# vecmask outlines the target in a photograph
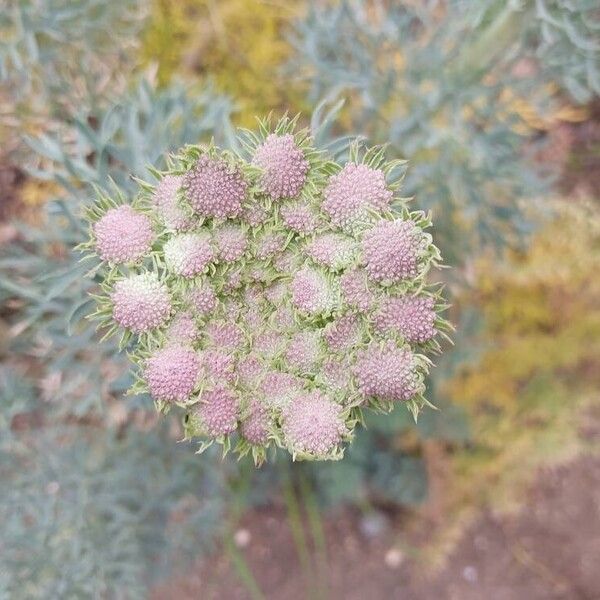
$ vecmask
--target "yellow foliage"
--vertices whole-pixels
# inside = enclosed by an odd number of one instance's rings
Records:
[[[485,316],[486,326],[482,336],[484,351],[479,361],[469,364],[451,381],[446,390],[454,402],[465,407],[470,417],[472,442],[468,447],[455,449],[446,459],[439,502],[445,526],[438,531],[424,556],[425,563],[440,566],[479,507],[490,506],[501,510],[522,508],[522,489],[529,483],[536,468],[545,463],[568,459],[585,448],[595,448],[593,439],[587,440],[578,435],[587,415],[600,407],[596,389],[600,380],[600,242],[600,215],[597,206],[562,203],[555,203],[555,217],[540,230],[525,253],[510,252],[501,260],[486,256],[476,267],[475,286],[462,301],[471,305],[475,297]]]
[[[472,449],[458,451],[453,459],[453,484],[451,490],[456,505],[507,500],[514,496],[515,484],[525,482],[530,475],[532,467],[549,458],[566,453],[577,446],[577,427],[580,421],[582,407],[598,401],[594,393],[600,371],[600,243],[600,222],[598,208],[559,202],[555,207],[556,215],[534,238],[527,253],[509,253],[501,262],[488,257],[480,261],[475,293],[479,296],[486,323],[483,342],[486,349],[478,363],[462,370],[449,385],[449,391],[455,402],[466,407],[471,416],[474,441]]]
[[[52,182],[48,182],[30,179],[27,179],[22,187],[20,195],[23,205],[29,209],[37,209],[43,206],[50,196],[58,192],[60,188],[58,185]]]
[[[477,288],[487,326],[487,342],[490,346],[479,366],[464,373],[455,381],[456,395],[469,405],[487,404],[505,407],[509,402],[520,403],[519,394],[514,392],[534,375],[574,369],[585,362],[600,357],[600,281],[597,276],[600,269],[600,225],[597,209],[559,203],[556,217],[535,237],[527,253],[511,253],[498,265],[490,258],[483,259],[478,266],[479,278]]]
[[[550,111],[544,114],[528,99],[516,95],[512,89],[504,87],[499,99],[499,106],[507,106],[506,118],[510,118],[510,114],[517,114],[523,122],[515,125],[516,130],[524,135],[529,134],[531,129],[536,129],[542,131],[548,131],[562,122],[580,122],[589,117],[587,107],[578,107],[562,103],[556,106]],[[547,83],[538,90],[536,95],[540,98],[552,99],[556,104],[559,91],[556,85],[551,83]]]
[[[284,79],[281,70],[291,51],[285,39],[284,30],[287,24],[302,8],[303,2],[255,0],[154,0],[152,16],[144,37],[142,52],[144,63],[157,63],[159,81],[165,83],[176,73],[188,79],[190,75],[213,80],[218,89],[231,95],[240,106],[240,123],[246,126],[255,125],[254,117],[273,110],[295,112],[304,108],[301,98],[305,95],[292,87],[289,77]]]
[[[42,226],[46,217],[46,213],[43,206],[50,198],[58,193],[60,188],[56,183],[26,178],[22,185],[17,188],[18,200],[16,204],[15,216],[19,219],[33,225]]]

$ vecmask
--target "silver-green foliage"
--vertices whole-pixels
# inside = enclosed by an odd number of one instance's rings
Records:
[[[310,98],[346,96],[348,104],[338,126],[343,123],[344,130],[365,134],[372,142],[389,143],[394,154],[409,160],[404,192],[414,196],[418,206],[432,210],[437,223],[434,234],[448,263],[461,265],[490,245],[500,246],[521,239],[531,228],[520,205],[524,198],[535,198],[550,182],[552,177],[529,156],[536,146],[514,100],[526,101],[541,115],[552,109],[554,98],[546,93],[548,77],[572,72],[564,61],[552,70],[543,61],[529,77],[519,75],[524,59],[547,58],[541,40],[540,2],[461,1],[387,2],[380,0],[346,0],[338,2],[312,4],[308,14],[297,23],[290,39],[296,49],[292,69],[310,84]],[[407,455],[393,447],[410,424],[372,419],[367,423],[369,436],[353,447],[340,469],[326,465],[311,468],[322,495],[330,501],[371,497],[411,504],[424,497],[425,473],[417,448]],[[460,443],[469,437],[464,415],[443,398],[443,382],[461,361],[469,359],[477,345],[469,324],[474,320],[470,310],[457,317],[456,349],[444,358],[430,386],[434,403],[442,408],[443,419],[432,413],[424,416],[416,428],[419,438],[433,437]],[[583,3],[568,14],[575,19],[582,19]],[[558,8],[559,2],[544,3]],[[461,280],[459,269],[453,278]]]
[[[455,0],[450,4],[455,10],[454,14],[466,14],[472,27],[479,27],[496,20],[504,7],[516,17],[506,35],[506,41],[512,43],[514,56],[518,59],[531,61],[534,71],[529,73],[531,87],[542,82],[554,82],[566,92],[574,102],[583,104],[589,102],[600,93],[600,14],[596,0],[517,0],[510,2],[501,2],[497,0],[485,0],[475,3],[464,0]],[[485,60],[485,50],[480,54]]]
[[[145,3],[138,0],[124,0],[117,2],[102,0],[4,0],[0,15],[0,83],[5,85],[12,101],[33,103],[36,109],[45,111],[60,106],[64,108],[73,107],[77,101],[90,105],[97,102],[100,96],[117,92],[116,76],[126,63],[130,65],[137,38],[146,14]],[[119,81],[122,86],[124,79],[121,75]],[[51,107],[43,106],[49,102]]]
[[[2,522],[2,538],[0,542],[0,598],[144,598],[148,584],[178,557],[193,556],[209,543],[222,516],[225,470],[200,468],[187,448],[173,443],[163,430],[149,434],[134,428],[118,431],[94,422],[86,426],[68,425],[47,411],[41,416],[34,389],[3,367],[0,371],[0,403],[3,409],[0,424],[0,518]],[[23,411],[34,408],[36,412],[24,422]],[[178,511],[187,519],[172,519]],[[21,421],[16,427],[12,419],[21,415]]]
[[[535,18],[531,32],[535,54],[542,68],[550,78],[555,79],[564,87],[575,101],[585,104],[600,94],[600,12],[596,0],[535,0]]]
[[[143,79],[134,89],[113,105],[103,110],[76,114],[68,125],[63,125],[60,137],[43,136],[26,139],[33,153],[44,158],[40,167],[29,171],[32,177],[57,185],[57,194],[45,205],[46,219],[43,228],[20,226],[27,243],[14,245],[0,261],[0,298],[20,297],[23,302],[20,343],[27,341],[38,343],[45,337],[52,339],[52,351],[45,354],[47,370],[62,373],[61,395],[65,409],[80,414],[101,406],[98,392],[102,387],[101,363],[116,354],[111,344],[98,347],[94,345],[95,333],[93,328],[83,326],[81,319],[90,307],[88,293],[94,284],[85,281],[86,265],[79,264],[79,256],[70,249],[85,239],[87,232],[82,220],[83,208],[93,201],[93,185],[109,187],[111,179],[127,191],[137,186],[132,176],[146,177],[148,165],[161,166],[159,159],[172,148],[213,135],[227,145],[231,136],[230,113],[232,108],[228,99],[207,92],[191,96],[181,87],[174,86],[158,92]],[[48,253],[49,244],[59,244],[63,252]],[[117,382],[118,387],[107,391],[122,391],[121,382]],[[77,398],[77,405],[66,402]]]
[[[527,102],[543,115],[553,104],[544,85],[553,74],[583,101],[598,89],[598,55],[597,28],[590,2],[531,1],[517,2],[490,0],[479,2],[385,2],[378,0],[345,0],[339,3],[313,5],[307,16],[297,23],[291,40],[297,51],[292,65],[311,85],[311,98],[340,93],[350,96],[348,112],[352,129],[368,135],[373,142],[390,142],[397,153],[411,161],[405,188],[408,195],[419,191],[417,202],[434,213],[438,238],[447,261],[459,261],[488,243],[503,244],[529,229],[518,201],[536,196],[548,181],[547,174],[527,156],[534,147],[515,104],[516,97]],[[526,78],[518,73],[526,58],[538,61]]]
[[[230,135],[230,100],[207,91],[192,96],[176,85],[159,92],[143,80],[115,103],[95,110],[81,109],[60,125],[57,134],[27,139],[31,153],[39,157],[29,175],[53,185],[54,195],[44,206],[43,228],[18,225],[21,240],[4,248],[0,261],[0,303],[10,299],[9,319],[19,333],[10,346],[16,369],[22,359],[41,374],[37,385],[45,390],[45,402],[33,386],[2,371],[0,468],[3,484],[0,499],[3,527],[0,557],[0,591],[11,597],[143,597],[152,571],[188,550],[195,554],[219,527],[225,471],[208,457],[206,467],[192,467],[193,449],[177,443],[169,426],[140,430],[145,399],[126,401],[121,394],[132,383],[126,374],[107,385],[103,372],[126,373],[112,343],[98,344],[99,337],[83,317],[89,311],[88,293],[96,284],[85,279],[79,255],[69,250],[86,238],[81,211],[94,197],[93,185],[108,187],[112,178],[127,190],[136,185],[130,174],[147,178],[146,165],[163,166],[157,158],[186,143],[214,136],[226,145]],[[109,416],[110,397],[125,408],[125,426]],[[187,517],[180,522],[170,518],[179,509]],[[24,429],[16,420],[32,414]],[[57,388],[44,384],[49,381],[59,381]]]

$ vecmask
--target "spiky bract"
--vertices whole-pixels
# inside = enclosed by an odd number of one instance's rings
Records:
[[[157,215],[166,229],[174,231],[184,231],[188,229],[192,226],[194,221],[191,215],[182,208],[179,196],[182,183],[182,177],[175,175],[167,175],[160,180],[153,193],[152,199],[154,203]]]

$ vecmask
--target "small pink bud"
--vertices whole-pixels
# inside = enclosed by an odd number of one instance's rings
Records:
[[[329,399],[318,391],[295,397],[283,411],[283,430],[286,442],[293,452],[307,453],[319,457],[329,454],[341,442],[346,430],[341,414],[342,407]]]
[[[239,403],[238,399],[232,391],[224,386],[219,386],[214,389],[203,392],[199,402],[193,406],[193,413],[208,436],[213,437],[217,437],[231,433],[236,430],[239,411]]]
[[[192,219],[186,214],[184,210],[179,204],[178,192],[181,186],[183,179],[181,176],[167,175],[157,184],[153,194],[153,199],[157,214],[164,225],[168,230],[175,231],[184,231],[188,229],[192,226]]]
[[[111,298],[113,305],[113,318],[120,325],[136,333],[142,333],[162,325],[169,317],[171,310],[171,304],[168,291],[165,285],[159,282],[158,277],[153,273],[141,273],[116,282]]]
[[[240,169],[230,165],[225,160],[213,158],[203,155],[198,160],[193,169],[185,174],[183,178],[182,187],[185,191],[185,196],[196,213],[203,217],[230,218],[238,216],[242,209],[242,204],[246,196],[247,184]]]
[[[195,351],[187,347],[172,345],[156,352],[147,362],[144,375],[151,395],[154,399],[172,402],[178,401],[182,402],[188,400],[193,391],[199,376],[200,361]]]
[[[397,220],[391,221],[380,221],[369,231],[364,235],[362,247],[366,271],[371,279],[378,282],[397,282],[407,278],[417,277],[419,260],[422,253],[424,244],[423,232],[411,221]]]
[[[436,313],[434,308],[435,302],[431,296],[404,296],[385,299],[375,317],[375,327],[380,333],[396,332],[400,333],[406,341],[413,343],[421,343],[426,342],[434,337],[436,333],[435,325]]]
[[[154,236],[150,220],[146,215],[136,212],[130,205],[124,205],[109,210],[93,227],[97,252],[101,259],[118,264],[135,261],[150,251]]]
[[[331,177],[324,193],[323,210],[327,213],[334,224],[343,229],[352,231],[354,226],[369,221],[368,213],[369,209],[382,210],[388,208],[394,194],[386,186],[384,173],[380,170],[371,168],[363,164],[347,163],[339,173]]]
[[[357,360],[354,371],[360,392],[365,398],[372,397],[384,400],[403,401],[408,400],[422,390],[413,354],[408,348],[398,348],[392,341],[388,341],[381,347],[372,345],[358,353]]]
[[[252,163],[264,170],[261,180],[261,186],[272,199],[277,200],[284,198],[294,198],[299,194],[305,183],[308,170],[310,166],[301,149],[296,146],[294,136],[290,134],[283,135],[269,134],[263,144],[257,148]]]

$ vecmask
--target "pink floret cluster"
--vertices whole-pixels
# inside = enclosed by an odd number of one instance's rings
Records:
[[[346,431],[345,422],[341,414],[343,410],[342,406],[319,392],[311,392],[297,396],[286,406],[282,417],[284,438],[288,447],[293,454],[302,453],[318,456],[326,455],[334,447],[340,443]]]
[[[436,335],[435,322],[437,316],[434,297],[428,296],[420,296],[404,295],[406,296],[391,297],[384,300],[375,316],[375,328],[382,333],[399,333],[410,343],[423,343],[429,341]]]
[[[344,165],[314,148],[308,133],[295,131],[295,121],[283,120],[270,130],[265,124],[259,133],[243,138],[246,155],[223,151],[213,146],[189,146],[171,160],[171,168],[153,185],[144,185],[132,204],[97,210],[91,243],[98,257],[109,264],[103,286],[107,294],[98,312],[110,327],[120,327],[140,375],[133,391],[148,393],[162,412],[181,410],[186,437],[200,441],[201,449],[214,442],[243,455],[251,452],[257,464],[266,459],[270,448],[285,448],[296,460],[340,459],[366,409],[385,413],[402,402],[415,414],[426,404],[424,380],[430,364],[426,354],[439,351],[438,335],[444,328],[438,291],[424,278],[439,257],[426,228],[429,224],[427,215],[409,211],[381,151],[371,152],[354,145]]]
[[[351,230],[362,222],[369,220],[369,212],[386,209],[392,201],[393,194],[386,184],[384,173],[378,169],[373,169],[363,164],[347,163],[338,174],[332,176],[324,192],[323,209],[329,216],[333,224],[343,229]]]
[[[176,345],[169,345],[153,354],[147,361],[144,374],[151,395],[156,399],[171,402],[179,401],[180,402],[187,401],[190,397],[198,380],[200,365],[198,354],[192,348]]]
[[[185,196],[194,212],[201,217],[229,218],[235,217],[240,213],[246,194],[248,184],[239,168],[224,160],[203,155],[198,160],[193,168],[183,176],[182,187],[185,192]]]
[[[165,324],[171,313],[171,303],[170,296],[167,286],[161,282],[154,273],[140,273],[117,281],[111,296],[113,307],[113,318],[119,325],[136,333],[146,332]]]
[[[102,260],[118,264],[136,261],[149,252],[154,236],[151,221],[147,216],[136,211],[128,204],[108,210],[100,220],[94,224],[93,229],[98,254]]]
[[[180,204],[180,191],[182,183],[182,176],[167,175],[161,179],[156,187],[153,198],[154,204],[158,219],[167,230],[178,231],[184,231],[190,228],[194,224],[191,215],[187,214]]]
[[[261,145],[256,148],[251,162],[263,170],[260,179],[261,186],[273,200],[279,200],[283,198],[293,198],[299,195],[306,182],[306,176],[310,168],[310,164],[303,152],[297,145],[294,136],[290,134],[279,135],[269,134]]]
[[[399,348],[393,341],[388,341],[380,346],[374,344],[363,350],[359,351],[354,369],[354,373],[361,395],[366,398],[375,396],[385,400],[398,401],[408,400],[418,393],[421,385],[415,363],[414,353],[406,347]]]

